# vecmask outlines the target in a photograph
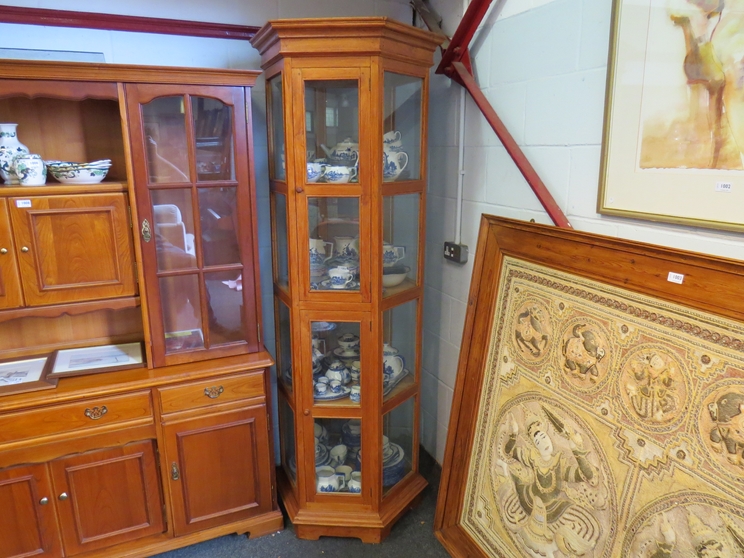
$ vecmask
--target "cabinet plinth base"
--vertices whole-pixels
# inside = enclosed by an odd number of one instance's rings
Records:
[[[318,540],[321,536],[358,538],[365,543],[380,543],[388,536],[392,528],[401,516],[420,503],[421,493],[428,483],[418,472],[404,482],[403,486],[395,487],[395,493],[390,495],[384,502],[380,512],[348,511],[341,512],[337,509],[301,508],[290,483],[280,467],[277,472],[278,486],[281,500],[298,538],[308,540]],[[340,517],[348,521],[346,525],[339,525]]]

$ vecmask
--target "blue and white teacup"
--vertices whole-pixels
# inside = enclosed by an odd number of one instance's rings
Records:
[[[323,175],[325,167],[323,164],[314,162],[308,162],[306,165],[306,179],[308,183],[316,183]]]
[[[361,486],[362,476],[360,471],[356,471],[351,473],[351,479],[348,483],[348,491],[351,493],[361,493]]]
[[[331,288],[336,289],[343,289],[348,288],[353,281],[354,275],[346,267],[340,266],[329,269],[328,274]]]
[[[338,165],[330,166],[330,165],[325,168],[323,176],[326,182],[340,184],[350,182],[356,178],[357,174],[357,168]]]

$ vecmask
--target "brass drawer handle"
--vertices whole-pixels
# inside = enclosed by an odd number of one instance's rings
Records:
[[[213,386],[215,387],[204,388],[204,395],[211,399],[215,399],[221,395],[224,391],[223,386]]]
[[[86,408],[84,412],[85,416],[92,420],[97,420],[103,417],[109,411],[105,405],[101,407]]]

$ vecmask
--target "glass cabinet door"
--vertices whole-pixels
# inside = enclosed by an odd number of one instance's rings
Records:
[[[286,158],[284,134],[282,74],[270,78],[268,84],[268,96],[269,130],[270,176],[273,180],[286,181]]]
[[[311,337],[309,347],[311,354],[309,360],[312,367],[312,397],[316,405],[337,405],[359,407],[362,395],[361,388],[361,377],[362,359],[360,334],[361,330],[360,323],[351,321],[311,321]]]
[[[382,284],[385,297],[400,293],[417,285],[418,272],[418,255],[419,243],[421,198],[420,194],[409,194],[383,197],[383,243],[382,250],[383,272]]]
[[[274,282],[285,291],[289,291],[289,258],[287,208],[287,199],[284,194],[277,192],[272,192],[271,197],[271,201],[273,248],[273,268]]]
[[[403,75],[387,71],[384,74],[383,141],[383,181],[388,182],[421,179],[422,99],[423,82],[421,78]]]
[[[155,365],[193,360],[187,354],[214,350],[223,355],[245,353],[258,347],[253,268],[244,264],[252,261],[252,230],[238,222],[240,214],[249,214],[249,171],[245,156],[238,160],[234,154],[247,152],[245,131],[234,123],[235,119],[245,119],[243,88],[208,88],[203,95],[197,87],[191,94],[167,95],[162,93],[166,87],[127,85],[131,113],[135,121],[130,128],[143,131],[141,141],[133,144],[135,159],[140,155],[145,164],[135,167],[140,230],[148,294],[157,306],[150,311]],[[219,356],[214,353],[199,358]]]
[[[363,247],[360,243],[359,232],[359,197],[309,197],[307,201],[308,233],[309,243],[308,247],[309,263],[310,289],[339,292],[360,291],[360,252]]]
[[[305,92],[306,174],[306,183],[322,183],[341,184],[358,182],[359,160],[359,86],[357,80],[308,80],[304,82]]]
[[[292,352],[291,339],[291,316],[289,307],[280,298],[275,297],[276,343],[276,357],[277,375],[279,380],[291,396],[293,388]]]
[[[315,418],[314,423],[315,475],[315,494],[344,494],[360,496],[362,487],[361,462],[361,453],[362,423],[361,419],[345,419]]]

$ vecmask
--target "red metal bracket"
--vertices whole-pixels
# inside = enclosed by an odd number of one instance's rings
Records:
[[[446,75],[461,85],[467,90],[513,160],[542,205],[557,227],[572,228],[571,224],[523,152],[475,81],[468,47],[478,27],[488,11],[493,0],[472,0],[451,40],[445,43],[441,61],[435,73]],[[420,0],[411,0],[414,8],[431,30],[444,35],[435,19],[433,12]]]

